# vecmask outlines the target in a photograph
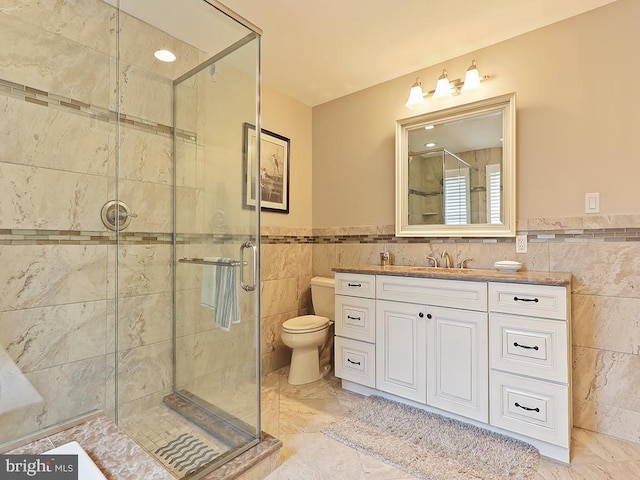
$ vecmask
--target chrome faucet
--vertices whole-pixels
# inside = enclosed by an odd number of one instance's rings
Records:
[[[467,267],[466,263],[469,261],[475,260],[472,258],[466,258],[459,262],[458,267],[458,268],[462,269],[467,268]]]
[[[436,268],[438,267],[438,262],[436,258],[432,256],[426,256],[427,260],[433,262],[433,267]]]
[[[447,250],[443,251],[441,255],[442,265],[445,268],[451,268],[453,264],[452,260],[450,256],[446,251]]]

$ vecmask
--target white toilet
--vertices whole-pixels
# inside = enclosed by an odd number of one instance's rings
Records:
[[[291,385],[300,385],[313,382],[321,378],[329,372],[331,368],[330,360],[331,356],[330,351],[333,344],[333,337],[330,333],[330,328],[333,324],[335,303],[334,296],[335,282],[333,278],[313,277],[311,281],[312,301],[316,315],[307,315],[295,317],[284,322],[282,327],[281,338],[284,344],[293,349],[288,381]],[[323,361],[321,367],[321,357]]]

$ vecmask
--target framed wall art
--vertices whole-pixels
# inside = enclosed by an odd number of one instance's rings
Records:
[[[256,151],[256,130],[254,125],[244,123],[243,147],[245,180],[244,185],[244,206],[248,208],[256,206],[255,194],[256,190],[256,180],[260,183],[261,210],[289,214],[289,167],[290,158],[289,154],[290,140],[283,136],[264,129],[261,130],[260,155],[260,173],[257,179],[255,164],[257,158]]]

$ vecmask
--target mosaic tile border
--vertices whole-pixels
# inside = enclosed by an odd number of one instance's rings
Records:
[[[499,237],[495,238],[411,237],[397,237],[392,234],[371,234],[303,235],[261,235],[261,244],[266,245],[290,244],[311,245],[336,244],[401,244],[424,243],[480,243],[485,244],[514,243],[516,239]],[[0,246],[13,245],[116,245],[116,233],[108,231],[40,230],[34,229],[0,229]],[[583,243],[606,242],[640,242],[640,228],[604,228],[600,229],[563,230],[554,230],[519,232],[526,235],[530,243]],[[251,236],[247,234],[176,234],[177,245],[200,244],[222,244],[243,242]],[[119,245],[173,244],[173,233],[151,232],[120,232]]]
[[[336,235],[306,235],[300,236],[292,235],[288,236],[276,235],[261,236],[261,243],[266,244],[376,244],[382,243],[395,244],[426,243],[483,243],[487,244],[506,243],[515,243],[515,238],[506,238],[502,237],[488,238],[420,237],[397,237],[392,234],[340,234]],[[596,229],[564,230],[566,231],[553,230],[518,232],[520,234],[527,235],[529,243],[564,243],[609,242],[640,242],[640,228],[602,228]]]
[[[52,93],[2,79],[0,79],[0,92],[10,97],[25,101],[25,102],[45,107],[51,107],[106,122],[116,122],[118,118],[118,113],[114,111],[67,97],[60,96]],[[133,116],[120,113],[119,117],[120,123],[155,134],[170,136],[174,135],[174,128],[170,126],[161,124]],[[176,128],[175,135],[179,138],[195,143],[198,139],[195,133]]]
[[[0,246],[7,245],[116,245],[116,232],[107,231],[44,230],[9,229],[0,229]],[[129,232],[121,232],[120,244],[173,244],[173,235],[169,233]]]
[[[0,246],[41,245],[116,245],[116,233],[111,231],[90,231],[56,230],[18,229],[0,229]],[[246,241],[249,236],[245,234],[176,234],[175,238],[178,245],[198,244],[218,244],[237,243]],[[125,231],[120,233],[119,245],[141,245],[162,244],[169,245],[173,244],[174,233]]]

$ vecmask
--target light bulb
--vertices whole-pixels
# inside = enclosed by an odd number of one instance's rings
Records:
[[[158,60],[169,63],[175,61],[176,59],[176,55],[172,52],[168,50],[159,50],[154,53],[154,55]]]
[[[440,77],[438,78],[435,91],[434,90],[433,98],[438,98],[446,96],[450,96],[452,93],[452,89],[449,81],[448,76],[446,69],[445,69]]]
[[[405,105],[406,107],[411,108],[424,103],[424,94],[421,86],[421,82],[419,78],[417,78],[415,83],[412,85],[408,99]]]
[[[462,91],[466,91],[471,89],[476,88],[480,85],[480,75],[478,70],[476,64],[475,60],[473,60],[471,66],[467,70],[463,87],[462,86]]]

